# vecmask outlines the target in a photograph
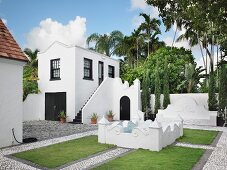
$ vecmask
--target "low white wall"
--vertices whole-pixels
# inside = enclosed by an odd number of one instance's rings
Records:
[[[140,122],[139,126],[128,121],[111,123],[109,122],[103,117],[99,122],[98,127],[98,142],[101,143],[113,144],[122,147],[138,149],[139,148],[148,149],[154,151],[159,151],[164,147],[171,144],[178,138],[183,135],[183,121],[181,120],[176,120],[175,122],[163,123],[159,122],[156,120],[153,122],[149,120],[145,122]],[[131,132],[127,133],[125,132],[125,128],[127,131],[129,127],[133,127]]]
[[[44,114],[41,112],[43,112],[41,108],[43,107],[41,106],[43,98],[41,94],[29,94],[26,99],[23,103],[23,121],[25,121],[40,120],[41,118],[41,114]]]
[[[207,103],[208,98],[208,94],[204,93],[196,93],[194,94],[171,94],[170,97],[171,102],[165,110],[161,109],[158,111],[157,118],[162,119],[167,118],[171,118],[175,117],[179,115],[183,118],[185,124],[206,125],[212,126],[216,126],[216,120],[217,112],[214,112],[208,111],[208,101]],[[154,101],[155,96],[153,94],[150,101]],[[154,102],[152,102],[152,106],[154,110]],[[163,96],[162,95],[161,100],[162,101],[163,100]]]
[[[120,118],[120,101],[121,97],[126,96],[128,96],[130,100],[130,119],[133,120],[143,120],[143,114],[141,111],[141,106],[140,87],[140,83],[138,79],[135,80],[132,86],[129,87],[128,81],[123,84],[121,79],[119,78],[109,78],[107,77],[92,96],[90,99],[83,108],[82,111],[82,122],[84,123],[88,123],[90,122],[90,118],[92,113],[97,113],[100,119],[103,115],[104,115],[110,110],[112,110],[115,115],[114,116],[114,120],[119,120]]]
[[[0,115],[1,119],[0,128],[0,148],[12,145],[18,144],[14,139],[13,137],[12,130],[14,128],[16,138],[20,143],[22,140],[22,109],[23,111],[22,104],[22,100],[23,93],[22,89],[23,89],[22,85],[23,69],[24,62],[22,62],[6,59],[0,58]]]

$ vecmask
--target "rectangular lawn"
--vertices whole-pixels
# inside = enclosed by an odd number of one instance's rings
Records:
[[[172,146],[168,146],[170,147],[165,148],[159,152],[157,152],[146,150],[140,149],[134,152],[128,154],[106,163],[100,166],[95,168],[95,169],[100,170],[132,170],[153,170],[151,169],[160,170],[191,170],[192,168],[198,161],[205,151],[206,150],[200,149],[188,148]]]
[[[99,144],[98,141],[97,136],[87,136],[89,137],[85,137],[78,139],[69,141],[44,147],[37,149],[32,150],[14,154],[13,156],[30,161],[43,167],[52,168],[54,168],[79,159],[88,157],[89,155],[97,153],[111,148],[115,146],[113,145],[103,144]]]
[[[179,142],[189,143],[194,144],[199,144],[208,145],[212,144],[213,140],[214,140],[218,133],[218,131],[199,130],[189,129],[184,129],[184,133],[183,137],[182,137],[176,140]]]

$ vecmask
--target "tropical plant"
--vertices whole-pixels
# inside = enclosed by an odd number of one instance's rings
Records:
[[[154,113],[157,114],[158,112],[158,108],[159,110],[161,105],[160,104],[161,86],[160,80],[159,69],[159,64],[158,62],[156,67],[155,74],[155,104]]]
[[[208,97],[208,107],[210,111],[216,111],[217,109],[217,97],[215,91],[216,87],[215,78],[214,72],[211,72],[209,76],[209,82]]]
[[[38,64],[37,55],[39,51],[37,49],[33,51],[30,49],[26,48],[24,51],[27,56],[29,60],[29,62],[24,66],[23,73],[23,100],[25,100],[28,94],[35,93],[39,93],[38,84],[37,82],[38,78]]]
[[[149,68],[150,69],[151,77],[151,93],[154,93],[155,81],[155,73],[157,62],[159,62],[159,71],[160,77],[164,77],[164,73],[165,63],[168,62],[168,67],[169,85],[170,93],[176,93],[180,92],[177,88],[177,87],[184,79],[184,75],[182,74],[184,71],[184,67],[186,63],[190,63],[195,61],[190,51],[183,48],[179,48],[173,47],[174,48],[169,47],[165,47],[159,49],[148,57],[145,64],[144,65],[145,68]],[[163,84],[163,81],[161,81],[161,84]]]
[[[185,78],[178,86],[179,91],[184,91],[185,88],[187,91],[187,93],[196,92],[198,88],[197,85],[200,84],[200,80],[201,78],[205,78],[205,74],[201,74],[206,70],[204,68],[203,70],[201,66],[197,68],[196,67],[196,63],[192,64],[193,63],[187,63],[189,64],[185,64],[185,71],[184,76]]]
[[[148,48],[147,46],[148,52],[147,51],[148,56],[150,53],[151,48],[152,50],[152,46],[153,40],[155,40],[157,35],[160,34],[161,34],[160,28],[159,28],[161,24],[161,21],[157,19],[153,18],[151,18],[151,16],[144,13],[142,13],[139,15],[143,17],[145,21],[142,23],[141,24],[138,29],[145,38],[148,42],[147,43]]]
[[[111,55],[115,54],[115,48],[117,45],[117,44],[121,42],[124,36],[123,35],[120,31],[113,31],[109,34],[105,34],[103,35],[96,33],[91,34],[87,39],[88,48],[92,41],[93,42],[95,43],[94,50],[100,53],[104,54],[108,56],[113,56]]]
[[[107,114],[108,117],[114,117],[113,111],[111,110],[109,110]]]
[[[163,97],[164,95],[163,102],[163,107],[164,109],[168,107],[167,106],[170,104],[170,100],[169,87],[169,78],[168,67],[167,56],[165,59],[164,73],[163,80]]]
[[[226,85],[227,79],[227,69],[226,64],[225,66],[223,59],[220,63],[219,68],[219,93],[218,97],[219,101],[219,109],[220,111],[225,109],[226,106],[227,108],[227,83]]]
[[[222,51],[225,57],[227,54],[227,45],[226,40],[227,36],[226,21],[227,23],[226,12],[226,1],[224,0],[201,1],[199,0],[190,1],[178,0],[169,0],[161,1],[147,0],[146,2],[150,5],[157,7],[159,11],[159,16],[162,17],[162,20],[168,31],[172,25],[176,24],[179,29],[185,28],[186,30],[185,34],[180,37],[188,39],[192,46],[194,44],[198,44],[204,48],[210,59],[210,68],[211,72],[213,71],[214,51],[214,45],[217,45],[217,48]],[[210,50],[207,48],[210,47]]]
[[[98,119],[98,114],[97,113],[93,113],[91,116],[91,119],[96,120]]]
[[[30,50],[32,49],[26,48],[25,47],[24,52],[27,56],[29,60],[28,65],[34,68],[38,68],[38,62],[37,55],[39,51],[40,50],[36,49],[34,51]]]
[[[67,117],[65,111],[61,110],[63,111],[60,111],[58,117],[61,118],[66,118]]]
[[[150,75],[149,70],[145,70],[147,71],[144,74],[142,84],[142,108],[143,112],[147,113],[150,108],[150,95],[151,95],[149,87],[150,87]]]

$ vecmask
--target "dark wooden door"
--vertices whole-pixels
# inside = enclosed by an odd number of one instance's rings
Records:
[[[103,64],[104,66],[103,62],[99,61],[98,66],[98,72],[99,82],[99,86],[101,84],[104,78],[104,71]]]
[[[129,97],[125,96],[123,96],[120,100],[120,120],[130,120],[130,101]]]
[[[56,93],[45,93],[45,120],[51,120],[55,121],[59,120],[58,115],[61,111],[65,111],[66,113],[66,93],[64,92],[60,92]]]

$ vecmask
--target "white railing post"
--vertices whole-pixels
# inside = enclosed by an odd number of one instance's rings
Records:
[[[101,143],[106,143],[106,136],[107,126],[108,126],[110,122],[103,116],[103,117],[98,123],[98,142]]]

